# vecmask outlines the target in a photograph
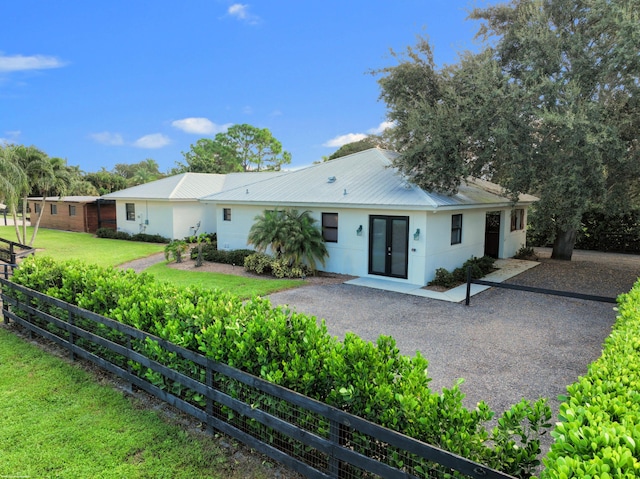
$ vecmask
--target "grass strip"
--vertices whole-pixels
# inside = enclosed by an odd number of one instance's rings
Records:
[[[159,412],[145,409],[140,402],[109,386],[99,384],[91,374],[26,342],[0,326],[0,453],[0,477],[94,478],[245,478],[265,478],[273,474],[268,465],[242,464],[228,458],[213,437],[189,432],[178,426],[167,422]]]
[[[58,260],[77,259],[87,263],[97,264],[101,266],[113,266],[164,251],[165,244],[148,243],[101,238],[98,238],[91,234],[39,228],[35,241],[34,247],[38,249],[37,255],[49,256]],[[15,230],[13,226],[0,226],[0,237],[16,242]],[[33,229],[32,227],[27,227],[27,236],[30,240]]]
[[[272,293],[305,285],[304,280],[276,279],[263,279],[209,272],[188,271],[169,268],[166,261],[147,268],[145,272],[152,274],[159,280],[166,281],[179,286],[196,286],[209,289],[218,289],[224,291],[229,291],[243,299],[247,299],[256,296],[265,296]]]

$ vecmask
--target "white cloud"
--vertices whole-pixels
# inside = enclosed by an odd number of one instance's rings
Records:
[[[346,144],[352,143],[363,139],[367,137],[367,135],[362,133],[348,133],[350,134],[341,135],[334,138],[326,142],[321,146],[330,147],[340,147]]]
[[[170,124],[174,127],[188,133],[206,135],[212,135],[217,133],[226,131],[232,124],[230,123],[218,125],[205,118],[192,117],[179,120],[175,120]]]
[[[106,132],[94,133],[90,134],[90,136],[93,140],[97,142],[105,145],[116,146],[123,145],[124,141],[122,135],[118,133],[113,133],[105,131]]]
[[[242,111],[243,111],[244,114],[248,115],[252,115],[253,113],[253,108],[250,106],[245,106]]]
[[[146,135],[136,140],[132,145],[139,148],[150,149],[156,149],[161,148],[167,145],[171,142],[169,138],[162,134],[157,133],[153,134]]]
[[[38,55],[26,56],[20,55],[6,56],[0,53],[0,72],[10,72],[32,70],[38,70],[55,68],[59,68],[66,65],[64,62],[57,58],[52,56]]]
[[[347,144],[359,141],[365,138],[370,135],[378,135],[385,131],[385,130],[394,126],[393,122],[386,121],[381,123],[376,127],[367,130],[367,133],[350,133],[343,135],[337,136],[325,142],[322,146],[329,147],[340,147]]]
[[[237,19],[245,22],[251,24],[256,24],[260,22],[260,18],[258,16],[254,15],[249,12],[249,5],[237,3],[230,6],[227,11],[228,15]]]
[[[21,134],[21,131],[17,130],[13,130],[15,131],[4,131],[8,138],[4,138],[0,137],[0,145],[5,144],[12,144],[16,142],[18,138]]]
[[[387,121],[380,123],[377,127],[369,129],[367,133],[371,134],[378,135],[382,133],[389,128],[391,128],[395,126],[394,122],[388,121]]]

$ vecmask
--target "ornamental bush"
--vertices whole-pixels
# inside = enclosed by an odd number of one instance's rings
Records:
[[[549,426],[551,412],[543,398],[535,402],[521,401],[498,418],[496,427],[489,432],[484,425],[495,416],[483,400],[472,410],[464,408],[460,382],[438,393],[430,389],[427,371],[428,361],[418,353],[413,357],[401,355],[392,337],[382,336],[374,344],[349,333],[342,342],[329,334],[323,321],[282,307],[273,307],[269,301],[258,297],[246,302],[229,293],[193,287],[183,288],[156,281],[152,275],[74,262],[59,262],[40,256],[26,259],[12,277],[14,282],[137,328],[226,364],[240,369],[410,436],[519,477],[529,477],[539,464],[540,436]],[[198,374],[188,361],[178,360],[152,340],[134,345],[138,351],[188,375]],[[200,406],[202,399],[191,391],[175,390],[169,381],[138,365],[133,372],[153,383]],[[118,333],[110,330],[103,333],[113,341],[119,341]]]
[[[551,433],[555,440],[544,462],[546,467],[540,477],[544,479],[598,477],[634,478],[640,476],[640,280],[630,292],[619,297],[619,313],[611,334],[605,341],[602,356],[589,366],[587,374],[568,387],[568,393],[559,409],[559,422]]]
[[[132,235],[126,232],[116,230],[109,228],[99,228],[96,232],[96,236],[100,238],[115,239],[154,243],[169,243],[171,239],[169,239],[157,234],[150,234],[140,233]]]
[[[495,270],[494,266],[495,259],[488,256],[484,256],[479,258],[475,257],[471,257],[460,267],[456,268],[451,272],[444,268],[436,268],[434,280],[428,284],[450,288],[456,286],[467,281],[467,268],[471,267],[471,275],[473,279],[478,279]]]
[[[315,274],[314,270],[305,264],[291,265],[288,260],[282,257],[276,258],[264,253],[254,253],[245,258],[244,265],[246,271],[253,272],[257,274],[262,274],[271,275],[279,279],[286,278],[303,278],[307,276]]]

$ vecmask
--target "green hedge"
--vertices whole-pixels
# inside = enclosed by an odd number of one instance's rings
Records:
[[[538,465],[539,436],[547,428],[551,412],[543,398],[533,403],[523,400],[504,413],[497,421],[497,426],[490,431],[484,425],[495,415],[484,401],[470,411],[463,406],[463,394],[459,388],[461,380],[448,389],[436,392],[429,389],[428,362],[419,354],[413,357],[401,356],[393,338],[381,336],[374,345],[350,333],[341,342],[329,334],[324,323],[318,324],[316,318],[271,305],[267,300],[259,298],[244,302],[230,293],[196,288],[181,288],[156,281],[153,276],[74,262],[58,262],[46,257],[33,257],[24,261],[13,277],[15,282],[135,327],[234,367],[238,368],[418,439],[519,477],[529,477]],[[175,358],[159,349],[157,343],[148,342],[138,346],[169,366],[182,371],[190,371],[188,363],[174,364]],[[137,370],[139,374],[160,387],[172,390],[172,385],[147,371]],[[178,392],[198,405],[199,399],[187,390]]]
[[[121,231],[117,231],[110,228],[99,228],[96,232],[96,236],[100,238],[116,239],[142,242],[159,243],[169,243],[171,240],[160,235],[156,234],[144,234],[146,233],[131,234]]]
[[[246,257],[256,252],[248,249],[228,250],[221,250],[217,249],[217,244],[204,244],[201,246],[202,250],[202,259],[206,261],[243,266]],[[192,247],[190,254],[191,259],[196,259],[198,254],[197,247]]]
[[[546,468],[540,476],[545,479],[598,477],[633,478],[640,477],[640,280],[629,293],[619,297],[619,314],[611,335],[606,339],[602,356],[589,366],[587,374],[568,388],[568,396],[559,408],[559,422],[551,433],[555,440],[545,461]]]

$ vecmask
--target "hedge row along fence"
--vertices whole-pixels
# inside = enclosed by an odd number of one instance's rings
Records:
[[[546,467],[541,476],[545,479],[586,478],[640,478],[640,280],[628,294],[619,297],[619,313],[611,335],[606,340],[601,357],[589,366],[587,374],[568,387],[568,395],[559,408],[559,421],[552,433],[555,440],[545,460]]]
[[[409,357],[401,355],[392,338],[381,336],[375,345],[349,333],[342,342],[329,335],[325,326],[314,318],[274,306],[259,297],[245,303],[230,293],[194,288],[180,288],[156,281],[153,276],[74,262],[57,262],[47,257],[36,257],[23,262],[12,279],[16,283],[138,329],[168,342],[202,354],[207,358],[246,372],[372,422],[484,465],[517,477],[529,477],[539,467],[540,437],[549,427],[551,412],[544,398],[533,402],[522,400],[498,418],[496,427],[489,431],[484,425],[495,416],[485,402],[480,402],[474,410],[468,410],[462,404],[463,395],[458,383],[440,392],[431,391],[427,371],[428,361],[419,355]],[[121,365],[131,368],[131,373],[200,408],[206,408],[206,401],[197,390],[186,388],[138,362]],[[189,361],[147,339],[133,345],[141,354],[181,373],[204,382],[204,372]],[[120,332],[98,327],[97,333],[116,342],[122,339]],[[313,424],[314,434],[324,437],[329,433],[327,424],[320,421]],[[370,439],[362,439],[384,455],[385,443],[372,444]],[[409,477],[432,477],[415,468]],[[241,388],[230,386],[229,395],[243,395]],[[269,399],[252,398],[256,404]],[[355,441],[352,447],[357,451],[360,445]]]

